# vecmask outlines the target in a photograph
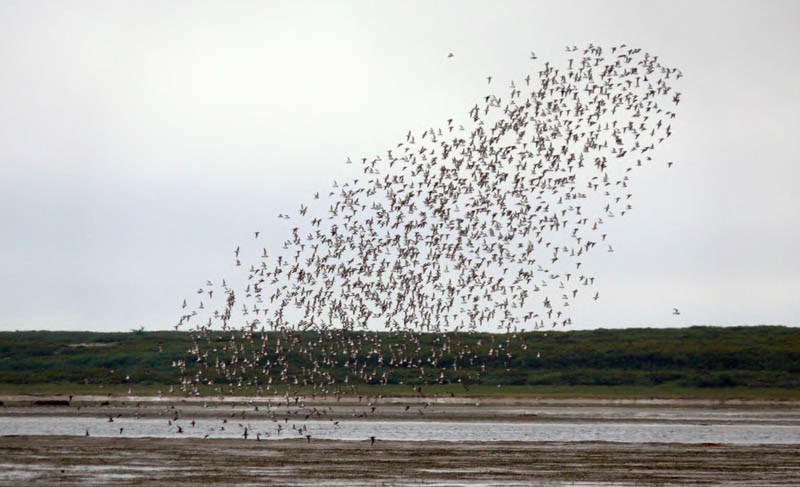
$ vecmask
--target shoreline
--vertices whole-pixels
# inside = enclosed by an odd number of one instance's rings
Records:
[[[443,406],[584,406],[776,406],[800,407],[800,398],[700,397],[559,397],[537,396],[467,396],[427,395],[343,395],[338,398],[334,395],[320,396],[298,394],[289,397],[289,404],[302,403],[306,405],[364,405],[370,402],[385,405],[402,405],[424,403]],[[65,402],[76,405],[89,406],[108,404],[123,405],[139,404],[210,405],[287,405],[287,395],[251,396],[227,396],[211,395],[203,396],[169,395],[83,394],[53,393],[0,393],[0,407],[48,407],[47,402]]]
[[[800,423],[800,402],[765,400],[542,398],[522,397],[378,397],[306,398],[266,397],[213,397],[76,395],[67,406],[32,406],[33,401],[65,400],[70,396],[59,394],[0,395],[0,417],[48,425],[80,417],[74,437],[45,425],[41,436],[28,429],[0,437],[0,485],[175,485],[179,486],[248,484],[329,487],[372,485],[439,485],[481,487],[489,485],[672,485],[735,484],[743,487],[800,485],[800,443],[779,442],[785,436],[773,436],[762,443],[729,442],[725,435],[696,439],[653,435],[642,441],[637,433],[651,427],[692,431],[733,427],[735,431],[758,431],[762,427],[797,428]],[[635,432],[633,436],[576,436],[574,440],[552,439],[524,432],[524,439],[491,439],[478,434],[449,441],[446,428],[487,428],[485,421],[523,432],[533,423],[536,432],[569,428]],[[312,416],[310,422],[363,422],[357,437],[326,439],[323,433],[307,439],[292,431],[316,408],[323,417]],[[413,440],[409,435],[386,436],[385,424],[408,431],[427,431],[429,439]],[[254,439],[253,434],[283,423],[287,436],[277,439]],[[168,433],[138,436],[130,432],[138,419]],[[224,425],[233,437],[201,436]],[[251,427],[249,440],[238,436],[244,426]],[[117,436],[116,428],[124,426],[127,436]],[[187,430],[181,435],[174,431],[178,423]],[[106,426],[105,418],[114,416],[114,424]],[[83,428],[91,429],[92,436],[83,436]]]
[[[443,397],[344,397],[339,400],[334,397],[267,397],[263,398],[241,397],[116,396],[81,395],[72,397],[61,395],[26,395],[0,396],[0,417],[13,418],[37,417],[138,419],[157,418],[191,421],[236,418],[241,421],[313,421],[463,422],[609,423],[694,424],[702,425],[713,424],[800,424],[800,401],[705,399],[600,399],[594,398],[572,399],[493,397],[481,398]]]

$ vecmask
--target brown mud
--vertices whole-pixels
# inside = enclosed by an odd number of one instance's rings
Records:
[[[757,486],[800,485],[800,446],[780,445],[736,446],[732,445],[642,444],[589,442],[571,443],[474,443],[416,442],[362,441],[355,442],[290,440],[282,441],[256,441],[208,439],[148,439],[41,436],[43,437],[0,437],[0,483],[7,485],[254,485],[680,485],[722,485]]]

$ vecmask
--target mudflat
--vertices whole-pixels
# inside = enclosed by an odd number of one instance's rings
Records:
[[[144,485],[419,485],[627,485],[720,485],[771,486],[800,484],[800,446],[794,445],[645,444],[588,442],[499,443],[406,442],[390,441],[308,441],[304,439],[277,441],[254,441],[219,439],[180,439],[20,436],[0,438],[0,481],[4,484],[45,485]]]
[[[696,425],[739,425],[756,424],[800,428],[800,401],[674,399],[622,399],[612,400],[592,398],[570,399],[493,397],[489,398],[443,397],[345,397],[340,400],[329,397],[300,397],[287,400],[280,397],[252,398],[232,397],[220,398],[101,396],[54,396],[9,395],[0,397],[4,403],[0,410],[0,416],[8,421],[18,418],[45,418],[44,422],[60,418],[67,424],[71,418],[115,418],[116,422],[146,419],[162,419],[165,427],[160,430],[142,430],[126,426],[126,436],[171,436],[166,429],[169,420],[196,421],[271,421],[302,423],[309,420],[346,422],[355,421],[386,421],[399,422],[436,421],[475,422],[486,421],[556,423],[657,424]],[[63,429],[47,430],[4,428],[0,422],[0,435],[76,434]],[[775,438],[761,443],[798,443]],[[618,441],[611,438],[582,438],[586,440]],[[536,438],[541,441],[559,441],[563,438]],[[405,436],[395,440],[418,440]],[[445,436],[432,439],[453,440]],[[652,441],[684,441],[655,439]]]
[[[21,436],[0,436],[0,485],[300,485],[329,486],[372,485],[582,485],[723,485],[756,486],[800,485],[800,443],[790,440],[800,426],[800,405],[794,401],[596,400],[546,400],[511,398],[408,397],[402,398],[300,398],[296,401],[277,398],[210,398],[83,396],[67,397],[69,406],[53,402],[64,397],[28,396],[3,396],[0,421],[32,421],[41,433],[7,433]],[[769,441],[711,443],[646,441],[552,441],[548,439],[516,441],[442,441],[439,435],[432,441],[405,441],[389,436],[370,441],[367,433],[355,439],[294,438],[256,441],[253,428],[249,439],[194,435],[193,421],[242,435],[236,424],[261,421],[283,423],[287,433],[295,422],[299,425],[314,411],[322,411],[325,422],[340,421],[345,429],[355,422],[389,422],[397,427],[442,428],[443,420],[451,428],[472,427],[486,421],[522,428],[533,422],[545,429],[550,425],[569,424],[574,428],[643,428],[654,425],[666,428],[712,429],[773,427],[788,434]],[[112,416],[111,433],[104,435],[97,424],[88,436],[63,436],[45,425],[93,418],[103,424]],[[161,426],[152,437],[137,437],[136,429],[148,421]],[[175,421],[187,428],[184,434],[175,433]]]

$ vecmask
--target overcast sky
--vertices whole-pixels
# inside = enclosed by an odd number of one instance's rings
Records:
[[[292,210],[342,175],[345,159],[370,156],[393,146],[408,131],[441,125],[449,117],[462,118],[487,90],[485,77],[492,74],[500,87],[539,69],[528,59],[531,49],[543,60],[564,61],[564,45],[627,45],[641,47],[683,71],[682,98],[672,136],[656,153],[657,159],[677,161],[671,169],[662,164],[638,172],[632,189],[634,210],[607,226],[614,254],[599,252],[590,258],[603,299],[577,301],[572,309],[574,328],[754,324],[800,325],[800,156],[800,2],[671,1],[667,2],[297,2],[159,2],[0,1],[0,329],[71,329],[116,330],[169,328],[178,318],[181,300],[207,279],[219,279],[232,270],[232,250],[260,230],[267,246],[279,247],[288,229],[275,215]]]

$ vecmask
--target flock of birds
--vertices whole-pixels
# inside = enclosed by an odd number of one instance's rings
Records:
[[[590,251],[613,252],[603,224],[632,210],[631,175],[640,167],[653,163],[654,149],[672,135],[672,120],[681,96],[670,84],[683,76],[679,70],[661,65],[657,56],[625,45],[607,48],[589,44],[584,50],[570,45],[564,65],[542,62],[531,52],[535,73],[510,84],[504,97],[489,93],[463,115],[417,133],[410,131],[384,153],[345,162],[359,174],[348,181],[335,182],[327,195],[314,194],[311,202],[278,217],[293,227],[281,250],[273,252],[263,247],[254,261],[246,262],[240,246],[233,251],[236,266],[247,275],[241,282],[208,281],[196,291],[196,299],[184,300],[177,328],[188,327],[193,331],[192,364],[183,359],[175,363],[184,371],[183,389],[257,387],[260,391],[295,385],[309,386],[323,393],[360,382],[386,384],[397,370],[412,371],[421,383],[460,381],[459,369],[479,370],[487,348],[489,358],[511,363],[510,341],[524,331],[570,325],[569,306],[579,295],[599,299],[594,277],[582,265]],[[491,326],[505,335],[479,351],[458,337]],[[495,80],[486,78],[490,91]]]
[[[201,410],[197,404],[187,410],[173,403],[159,404],[137,402],[122,409],[118,406],[105,416],[106,427],[94,423],[92,428],[83,426],[85,436],[120,436],[145,433],[166,436],[185,435],[189,437],[216,438],[237,438],[257,440],[302,438],[309,444],[312,440],[312,431],[325,437],[338,434],[342,420],[346,418],[366,420],[373,419],[382,396],[359,396],[357,403],[351,402],[346,405],[317,403],[307,404],[305,396],[288,394],[277,400],[251,400],[229,404],[204,402]],[[419,400],[403,405],[390,405],[388,409],[403,410],[422,417],[428,409],[440,413],[435,407],[437,396],[430,398],[420,395]],[[365,436],[371,446],[376,443],[377,436]],[[140,420],[145,421],[143,425],[135,424]],[[105,400],[100,406],[110,404]],[[315,422],[309,427],[309,421]]]

